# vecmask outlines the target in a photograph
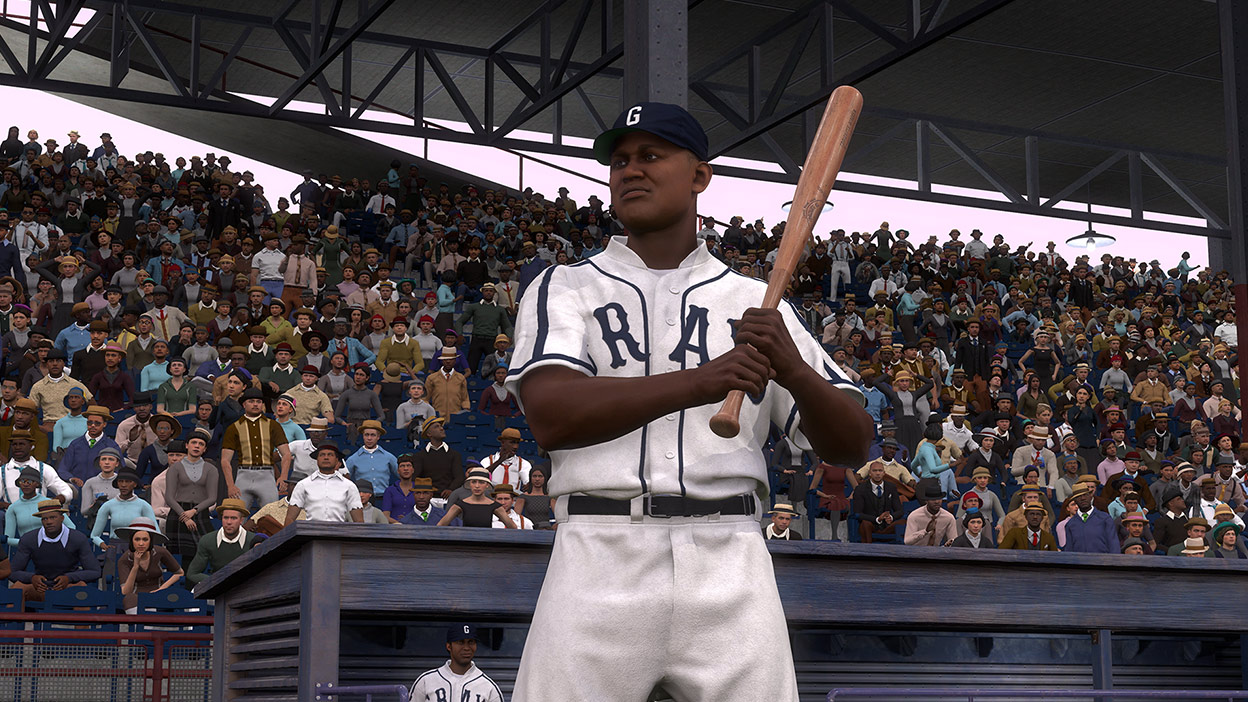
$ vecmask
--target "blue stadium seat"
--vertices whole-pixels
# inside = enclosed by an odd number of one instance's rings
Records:
[[[149,593],[140,593],[137,598],[137,614],[212,614],[212,605],[206,601],[196,598],[190,591],[179,587],[171,587],[165,590]]]

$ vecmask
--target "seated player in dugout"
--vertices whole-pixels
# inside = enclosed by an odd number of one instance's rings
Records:
[[[594,144],[598,161],[608,166],[614,213],[628,234],[612,238],[604,253],[575,265],[549,267],[521,298],[515,351],[506,385],[520,400],[537,442],[551,452],[554,465],[550,489],[560,526],[515,685],[514,702],[657,699],[740,701],[799,699],[789,639],[769,554],[758,525],[761,500],[767,499],[768,481],[761,449],[772,425],[781,427],[802,450],[813,450],[828,464],[862,465],[874,430],[860,392],[805,329],[790,304],[775,310],[758,309],[767,284],[737,275],[697,242],[697,197],[711,183],[706,134],[693,116],[675,105],[644,103],[630,107]],[[746,391],[737,437],[726,439],[713,435],[707,423],[731,390]]]

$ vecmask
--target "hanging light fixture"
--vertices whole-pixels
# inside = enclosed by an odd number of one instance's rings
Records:
[[[1092,212],[1091,193],[1090,183],[1089,181],[1087,198],[1088,220],[1088,229],[1082,234],[1067,239],[1066,243],[1070,246],[1077,248],[1082,248],[1090,252],[1098,248],[1104,248],[1116,243],[1116,238],[1110,235],[1100,233],[1094,230],[1091,216]]]

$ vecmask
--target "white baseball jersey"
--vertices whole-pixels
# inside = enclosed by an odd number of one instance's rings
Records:
[[[696,368],[734,348],[732,321],[740,318],[745,309],[760,306],[767,284],[735,273],[699,245],[675,270],[651,270],[617,235],[600,255],[574,265],[550,267],[526,290],[520,302],[513,358],[506,385],[519,399],[524,376],[534,368],[551,365],[564,366],[595,377],[642,377]],[[751,397],[742,405],[739,436],[728,440],[712,434],[707,424],[719,405],[705,405],[669,414],[614,440],[587,447],[551,452],[555,466],[549,487],[552,496],[580,493],[627,500],[645,493],[683,495],[708,501],[748,493],[766,494],[768,480],[761,450],[773,425],[785,431],[803,451],[812,449],[800,430],[796,405],[790,392],[772,381],[761,397]],[[833,363],[801,321],[791,305],[781,305],[783,317],[802,357],[823,377],[863,401],[862,393]],[[575,398],[570,398],[569,411],[575,411]]]
[[[428,671],[418,677],[411,688],[409,698],[413,702],[504,702],[500,688],[473,663],[463,676],[455,675],[450,669],[450,661],[439,668]]]

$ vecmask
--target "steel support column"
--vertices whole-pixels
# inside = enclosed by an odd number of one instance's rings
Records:
[[[1229,254],[1229,261],[1220,261],[1224,265],[1229,263],[1237,312],[1237,328],[1240,333],[1248,333],[1248,237],[1245,232],[1246,221],[1245,208],[1248,203],[1248,179],[1243,172],[1248,165],[1248,5],[1238,0],[1218,0],[1221,48],[1223,92],[1226,134],[1228,199],[1230,241],[1224,253]],[[1248,354],[1240,354],[1238,363],[1240,378],[1248,378]],[[1211,241],[1210,264],[1215,265],[1214,245]],[[1244,419],[1244,427],[1248,427],[1248,414]]]
[[[630,0],[624,4],[624,67],[623,96],[625,105],[648,101],[665,102],[687,106],[688,66],[688,0]]]

